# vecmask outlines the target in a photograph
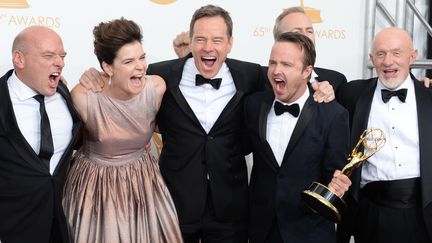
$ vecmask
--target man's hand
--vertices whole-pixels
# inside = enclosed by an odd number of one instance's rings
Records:
[[[323,81],[321,82],[314,82],[312,83],[312,87],[315,91],[313,95],[315,101],[319,103],[326,102],[324,103],[328,103],[331,101],[335,99],[335,95],[333,87],[332,87],[328,81]]]
[[[89,89],[96,93],[102,91],[109,79],[109,76],[103,72],[99,72],[94,68],[90,68],[81,75],[79,82],[80,84],[87,89]]]
[[[328,186],[330,190],[336,194],[337,196],[342,197],[345,192],[348,191],[348,190],[351,185],[351,180],[345,175],[340,172],[342,171],[336,170],[331,181]]]
[[[176,54],[179,58],[181,58],[187,56],[190,52],[189,46],[190,42],[189,30],[185,32],[182,32],[176,36],[174,40],[173,41],[173,47]]]
[[[430,79],[427,77],[422,77],[424,78],[420,78],[420,82],[421,81],[423,82],[425,87],[428,88],[430,87],[432,80],[432,79]]]

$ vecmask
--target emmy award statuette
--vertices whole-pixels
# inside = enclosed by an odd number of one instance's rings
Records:
[[[341,213],[346,206],[345,202],[327,187],[317,182],[313,182],[309,189],[302,192],[302,199],[313,211],[334,222],[340,222],[341,218]],[[382,130],[378,128],[367,128],[362,134],[357,144],[348,157],[348,163],[340,172],[349,177],[353,172],[357,168],[366,160],[376,153],[384,146],[386,139]],[[359,151],[360,146],[363,146],[364,152]]]

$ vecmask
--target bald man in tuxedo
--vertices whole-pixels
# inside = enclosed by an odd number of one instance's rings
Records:
[[[65,218],[61,205],[62,192],[66,173],[69,167],[71,156],[81,123],[79,118],[72,104],[68,88],[59,79],[64,66],[64,58],[66,54],[60,36],[49,28],[38,26],[33,26],[25,29],[18,34],[14,40],[12,51],[12,59],[14,68],[0,78],[0,146],[3,150],[0,154],[0,239],[1,243],[54,242],[69,242]]]
[[[384,131],[387,141],[383,148],[356,170],[352,177],[353,184],[347,196],[349,211],[343,218],[338,230],[339,242],[349,242],[349,236],[353,233],[356,243],[406,243],[410,242],[423,243],[432,243],[432,126],[432,89],[427,88],[410,73],[410,66],[415,60],[417,56],[417,51],[414,47],[409,33],[402,29],[391,27],[380,31],[375,37],[371,49],[370,58],[376,69],[377,77],[369,79],[352,81],[341,87],[339,101],[350,112],[351,140],[351,147],[355,146],[362,132],[369,127],[377,127]]]

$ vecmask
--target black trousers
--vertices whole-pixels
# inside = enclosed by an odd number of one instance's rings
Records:
[[[273,223],[273,225],[266,239],[265,243],[283,243],[283,240],[280,232],[279,227],[276,220]]]
[[[402,180],[373,182],[368,184],[360,191],[359,208],[355,230],[354,238],[356,243],[432,243],[432,241],[428,234],[423,218],[421,203],[420,184],[419,178],[407,179]]]
[[[216,217],[212,200],[210,189],[208,186],[208,190],[206,204],[206,208],[200,221],[190,224],[181,224],[180,226],[182,233],[184,243],[247,243],[247,221],[231,222],[225,222],[220,220]]]

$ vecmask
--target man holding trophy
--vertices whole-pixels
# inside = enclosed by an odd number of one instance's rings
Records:
[[[268,77],[273,90],[268,90],[250,95],[245,102],[245,145],[253,154],[254,161],[250,181],[250,216],[249,243],[280,243],[284,242],[297,243],[329,243],[336,242],[335,223],[315,213],[304,204],[301,198],[302,191],[309,187],[313,180],[328,186],[338,197],[346,192],[351,183],[348,177],[338,171],[345,165],[349,139],[348,112],[335,101],[328,103],[318,103],[314,101],[308,84],[315,60],[315,48],[310,39],[298,33],[283,33],[277,37],[272,49],[269,62]]]
[[[415,60],[417,56],[409,33],[402,29],[391,27],[383,30],[376,35],[371,49],[370,58],[376,70],[378,77],[366,80],[358,80],[350,82],[341,87],[338,101],[347,108],[350,114],[351,136],[351,146],[356,145],[360,135],[367,127],[375,127],[383,130],[387,141],[380,151],[370,158],[358,169],[354,171],[351,179],[353,184],[345,198],[349,209],[342,219],[342,223],[338,227],[338,242],[349,242],[350,234],[354,235],[355,243],[407,243],[412,242],[421,243],[432,242],[432,89],[428,89],[409,72],[410,66]]]

